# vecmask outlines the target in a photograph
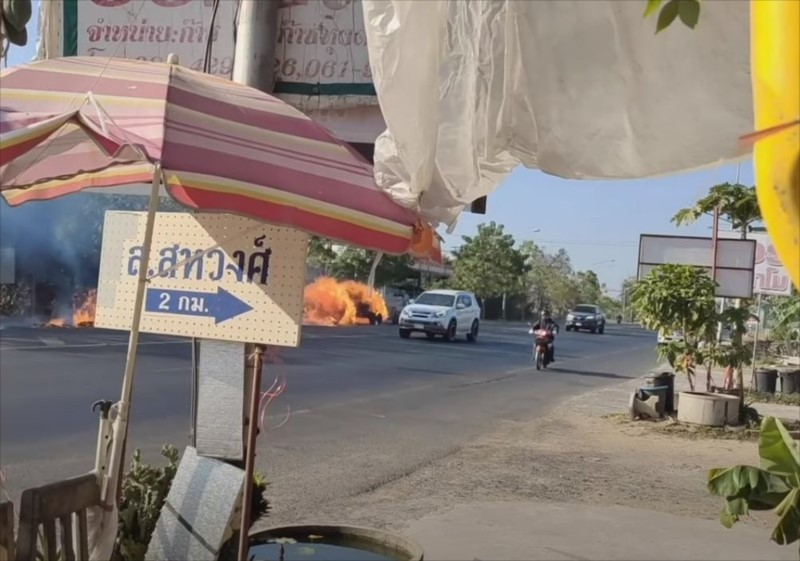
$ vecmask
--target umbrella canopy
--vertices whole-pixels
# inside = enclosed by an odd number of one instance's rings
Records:
[[[371,165],[345,143],[288,104],[252,88],[176,65],[96,57],[72,57],[34,62],[4,70],[0,76],[0,190],[10,205],[18,205],[31,200],[46,200],[87,189],[105,189],[151,182],[159,161],[169,196],[190,209],[240,214],[374,250],[397,254],[409,252],[428,259],[438,253],[435,234],[411,211],[395,203],[374,184]]]

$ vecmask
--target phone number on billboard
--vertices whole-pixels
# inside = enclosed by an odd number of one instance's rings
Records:
[[[275,76],[287,81],[298,81],[323,79],[328,80],[372,80],[372,75],[369,63],[354,67],[351,60],[347,59],[341,61],[327,60],[323,62],[318,59],[310,59],[302,63],[294,58],[276,59],[274,67]]]

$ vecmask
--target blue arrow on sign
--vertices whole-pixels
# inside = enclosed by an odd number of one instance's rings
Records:
[[[254,308],[222,288],[218,288],[216,293],[167,289],[147,288],[145,303],[145,311],[152,313],[173,314],[186,316],[213,317],[216,325],[250,311]]]

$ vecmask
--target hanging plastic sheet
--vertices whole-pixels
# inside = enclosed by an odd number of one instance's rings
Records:
[[[754,126],[750,74],[749,6],[748,2],[703,2],[699,25],[692,31],[678,23],[655,36],[655,21],[642,19],[646,2],[601,0],[556,2],[479,0],[362,0],[374,81],[388,129],[377,141],[375,157],[376,177],[382,188],[405,207],[419,207],[428,219],[452,225],[465,205],[489,193],[519,164],[570,179],[618,179],[657,176],[704,167],[739,157],[737,139]]]

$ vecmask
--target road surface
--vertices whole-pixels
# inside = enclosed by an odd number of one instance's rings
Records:
[[[288,405],[292,412],[287,424],[260,437],[258,467],[272,483],[268,494],[274,506],[271,521],[289,521],[313,515],[315,505],[325,501],[366,492],[444,456],[505,420],[522,420],[542,414],[566,397],[644,373],[655,364],[655,335],[630,326],[608,326],[604,335],[561,332],[557,339],[557,363],[546,371],[537,372],[529,360],[530,340],[524,324],[485,323],[478,343],[432,341],[420,337],[401,341],[394,326],[343,328],[305,328],[301,348],[281,351],[288,378],[288,389],[271,410],[274,425],[280,422]],[[22,489],[86,472],[92,467],[98,421],[89,406],[97,399],[116,399],[119,394],[127,341],[124,333],[90,329],[43,329],[7,327],[0,332],[0,458],[9,491],[15,498]],[[160,446],[168,442],[182,449],[188,441],[191,349],[187,340],[154,336],[142,337],[132,415],[131,446],[141,448],[146,459],[157,459]],[[265,373],[265,388],[273,379]]]

